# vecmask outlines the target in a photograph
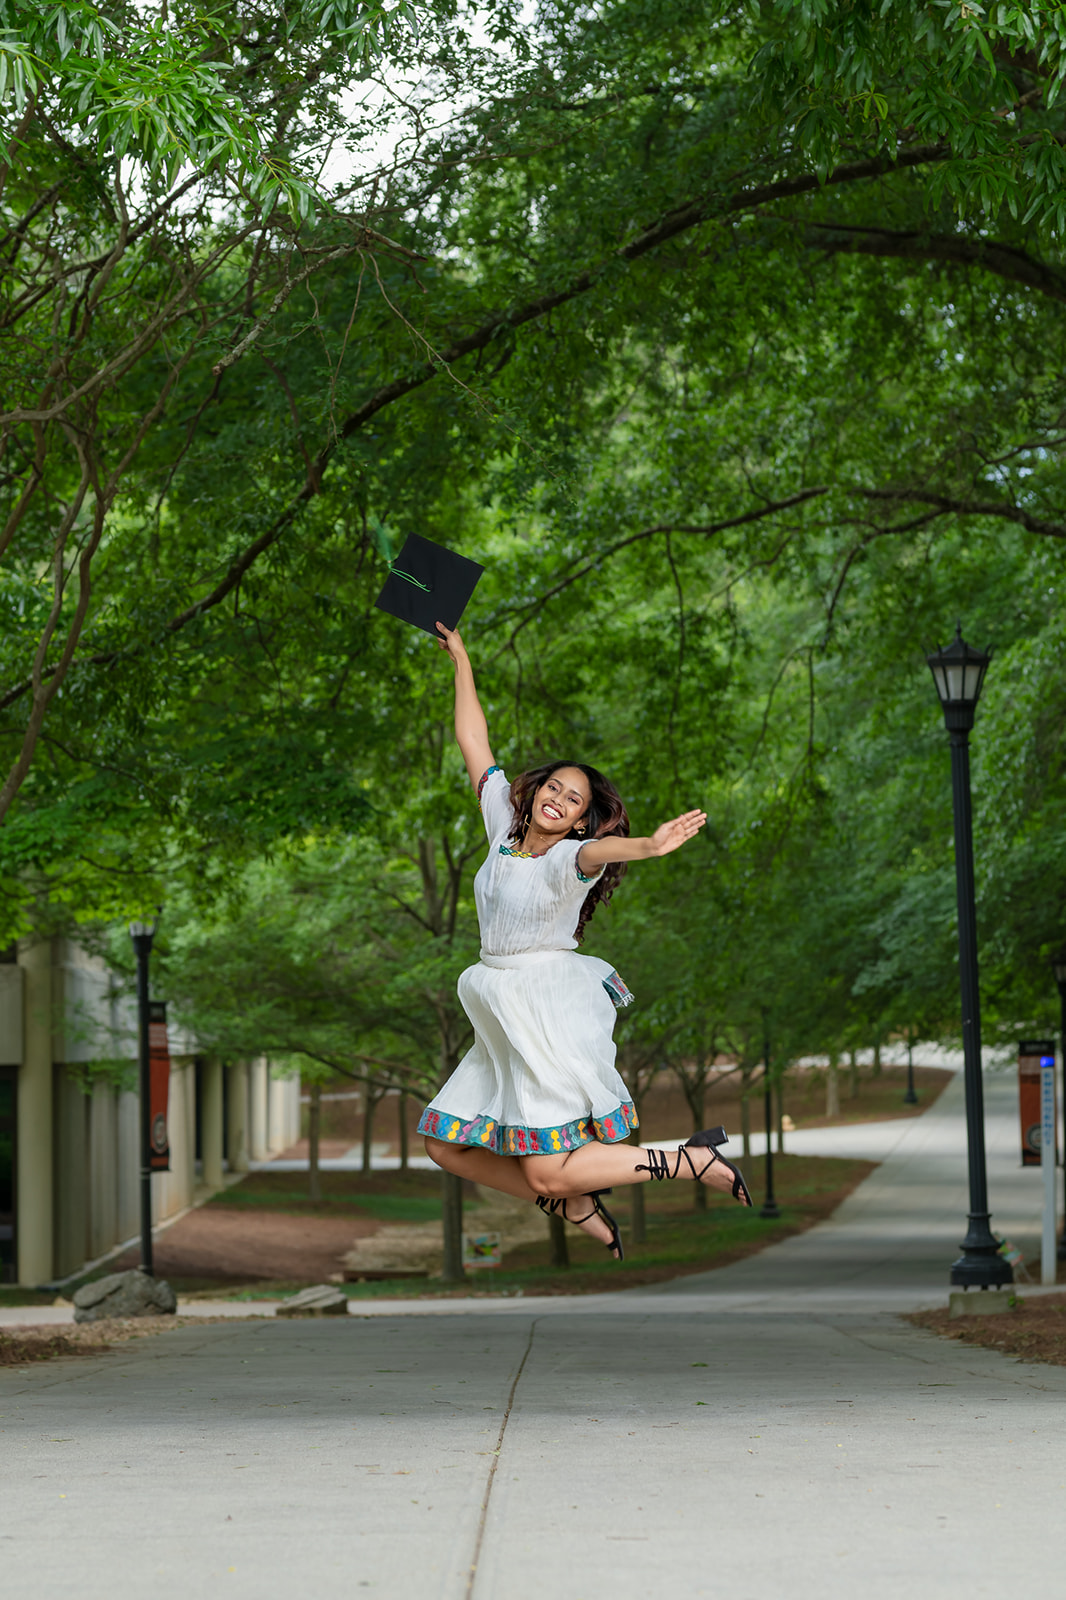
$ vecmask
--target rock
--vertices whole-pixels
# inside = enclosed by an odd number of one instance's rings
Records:
[[[118,1318],[172,1314],[177,1310],[176,1296],[168,1283],[150,1276],[138,1268],[112,1274],[78,1288],[73,1297],[75,1323],[85,1323],[114,1317]]]
[[[348,1313],[348,1297],[341,1291],[328,1283],[308,1288],[285,1300],[278,1308],[276,1313],[278,1317],[343,1315]]]

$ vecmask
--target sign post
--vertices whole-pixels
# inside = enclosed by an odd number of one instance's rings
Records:
[[[1043,1203],[1041,1265],[1041,1280],[1043,1285],[1055,1285],[1057,1270],[1056,1159],[1055,1074],[1055,1053],[1040,1057],[1041,1162],[1043,1181]]]

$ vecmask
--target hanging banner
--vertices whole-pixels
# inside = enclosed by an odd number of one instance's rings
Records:
[[[167,1123],[169,1094],[170,1060],[166,1021],[166,1003],[158,1001],[149,1001],[150,1142],[149,1164],[152,1171],[170,1171],[170,1152]]]
[[[1019,1043],[1019,1109],[1021,1129],[1022,1162],[1023,1166],[1040,1166],[1042,1143],[1041,1134],[1042,1112],[1041,1093],[1041,1064],[1050,1057],[1053,1066],[1055,1055],[1055,1041],[1037,1040],[1026,1040]]]

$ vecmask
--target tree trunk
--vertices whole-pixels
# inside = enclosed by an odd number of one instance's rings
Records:
[[[322,1200],[320,1169],[321,1087],[321,1083],[313,1082],[310,1087],[310,1098],[308,1128],[309,1171],[308,1180],[308,1196],[310,1201],[315,1202]]]
[[[694,1210],[707,1212],[708,1207],[707,1186],[697,1182],[694,1186]],[[690,1099],[689,1104],[692,1112],[693,1128],[693,1134],[702,1131],[704,1125],[703,1121],[704,1109],[702,1105],[698,1109]]]
[[[850,1084],[849,1089],[849,1098],[854,1099],[859,1096],[859,1068],[857,1062],[855,1049],[850,1049],[849,1054]]]
[[[836,1118],[840,1116],[840,1106],[838,1060],[837,1054],[832,1054],[827,1071],[826,1084],[826,1118]]]
[[[878,1037],[874,1046],[872,1074],[875,1078],[880,1076],[882,1071],[882,1049],[880,1036]]]
[[[564,1217],[558,1212],[549,1214],[548,1218],[551,1249],[551,1266],[563,1269],[569,1268],[570,1262]]]
[[[405,1091],[400,1091],[398,1098],[399,1136],[399,1171],[406,1173],[409,1169],[409,1137],[407,1115],[407,1107],[408,1097]]]
[[[463,1210],[462,1180],[457,1174],[441,1171],[442,1199],[443,1245],[441,1278],[444,1283],[456,1283],[465,1281],[462,1257]]]
[[[777,1084],[776,1103],[777,1154],[783,1156],[785,1152],[784,1145],[784,1134],[785,1074],[783,1069]]]
[[[644,1184],[637,1183],[629,1186],[630,1212],[629,1234],[631,1243],[642,1244],[646,1241],[646,1218]],[[640,1145],[639,1132],[633,1131],[627,1142],[634,1145]]]
[[[370,1089],[367,1085],[364,1090],[364,1123],[362,1141],[362,1149],[361,1170],[366,1174],[371,1170],[372,1160],[372,1139],[374,1115],[377,1103],[377,1097],[372,1094]]]
[[[751,1066],[741,1066],[741,1099],[740,1103],[741,1125],[743,1144],[743,1156],[745,1160],[750,1159],[751,1153],[751,1109],[748,1094],[748,1089],[752,1071]]]

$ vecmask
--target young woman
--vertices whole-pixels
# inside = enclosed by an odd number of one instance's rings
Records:
[[[630,838],[627,814],[616,789],[594,768],[558,761],[525,773],[510,786],[494,759],[468,656],[459,634],[438,623],[442,643],[455,665],[455,733],[472,782],[478,792],[491,851],[473,881],[483,947],[480,962],[460,975],[458,996],[474,1028],[474,1045],[419,1120],[429,1156],[445,1170],[561,1213],[605,1244],[619,1260],[623,1253],[618,1227],[598,1198],[612,1186],[666,1179],[693,1179],[752,1204],[741,1173],[718,1152],[724,1130],[707,1130],[672,1152],[621,1144],[637,1121],[632,1099],[614,1066],[613,1009],[633,998],[607,962],[573,953],[596,904],[608,898],[629,862],[667,855],[696,835],[707,816],[694,810],[664,823],[648,838]]]

